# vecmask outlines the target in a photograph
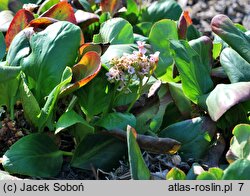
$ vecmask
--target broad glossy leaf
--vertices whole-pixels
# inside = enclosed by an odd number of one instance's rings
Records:
[[[51,7],[60,2],[60,0],[45,0],[41,5],[39,8],[37,13],[40,15],[50,9]]]
[[[108,130],[117,129],[123,129],[123,130],[127,128],[127,125],[133,126],[133,128],[136,124],[136,119],[133,114],[127,113],[123,113],[113,112],[115,113],[110,113],[105,116],[99,120],[96,124],[96,125],[104,128]]]
[[[233,106],[241,102],[242,102],[246,101],[250,99],[250,82],[237,82],[239,83],[229,84],[220,84],[216,86],[214,90],[210,93],[201,97],[199,101],[199,105],[205,106],[205,108],[207,108],[209,114],[212,119],[212,120],[216,121],[227,111]]]
[[[84,55],[78,64],[74,65],[72,69],[73,75],[73,81],[74,83],[65,88],[60,94],[63,96],[72,92],[80,88],[85,85],[95,77],[99,72],[101,68],[101,62],[99,54],[93,51],[91,51],[84,54]]]
[[[122,1],[116,0],[101,0],[100,5],[102,12],[108,12],[113,16],[118,10],[118,9],[122,7]]]
[[[91,126],[83,117],[78,114],[73,110],[70,110],[66,112],[59,118],[57,124],[56,122],[56,127],[55,134],[56,134],[67,128],[79,123],[82,124],[81,128],[85,130],[82,130],[89,133],[93,133],[94,131],[94,127]]]
[[[169,83],[169,90],[174,101],[174,102],[178,108],[181,114],[185,117],[190,117],[191,115],[192,108],[191,103],[191,101],[184,95],[182,85],[178,83]]]
[[[241,82],[245,82],[250,81],[250,63],[249,63],[244,59],[234,50],[230,48],[225,48],[221,53],[220,58],[220,62],[226,73],[231,82],[232,83]]]
[[[173,167],[167,174],[166,179],[169,180],[185,180],[186,178],[186,174],[181,170],[179,168]]]
[[[92,119],[94,116],[99,114],[107,110],[109,106],[110,98],[110,94],[106,93],[106,89],[107,89],[109,84],[108,81],[104,79],[106,76],[100,72],[97,77],[96,77],[87,84],[83,88],[79,89],[76,93],[79,99],[78,100],[82,110],[88,117],[88,118]]]
[[[47,122],[49,118],[53,114],[54,108],[55,105],[58,99],[61,89],[69,83],[72,79],[72,72],[70,68],[68,67],[66,67],[62,75],[61,82],[50,92],[44,105],[38,117],[39,117],[39,131],[47,124],[49,123]]]
[[[6,34],[5,39],[7,48],[9,48],[10,45],[15,36],[28,25],[30,21],[34,19],[34,17],[32,13],[24,9],[22,9],[18,11],[14,17]]]
[[[5,11],[1,11],[0,14],[0,31],[3,32],[7,32],[8,29],[14,17],[14,13],[13,12],[8,10],[3,10]]]
[[[141,153],[141,151],[136,141],[136,132],[132,127],[128,126],[127,131],[127,138],[128,152],[130,167],[130,172],[132,176],[132,179],[137,180],[149,180],[151,176],[148,168],[146,165]]]
[[[20,66],[22,59],[30,54],[30,45],[29,40],[32,35],[34,32],[35,31],[31,28],[26,28],[17,34],[13,40],[9,48],[6,59],[8,64],[11,66]]]
[[[233,49],[237,52],[249,63],[250,63],[250,37],[248,37],[245,33],[238,29],[230,19],[225,15],[219,14],[212,19],[211,24],[213,32],[217,34],[219,36]]]
[[[173,102],[172,98],[168,89],[166,85],[165,87],[163,84],[159,90],[157,94],[158,94],[159,102],[158,110],[157,113],[155,113],[154,117],[151,119],[150,124],[149,126],[151,131],[155,133],[158,132],[162,124],[165,112],[168,105]]]
[[[250,170],[250,160],[244,159],[238,159],[227,167],[227,168],[224,172],[223,180],[250,180],[250,174],[249,176]]]
[[[31,51],[30,55],[23,59],[22,64],[24,71],[28,78],[28,80],[32,79],[34,82],[34,86],[33,93],[40,105],[44,103],[44,97],[48,95],[60,82],[63,72],[66,67],[73,65],[78,54],[78,49],[80,45],[81,36],[81,32],[80,28],[73,24],[65,21],[60,21],[48,26],[45,30],[35,34],[31,37],[30,42]]]
[[[134,41],[133,34],[133,30],[132,26],[129,22],[124,19],[120,18],[114,18],[107,21],[102,24],[100,29],[100,33],[94,36],[93,41],[96,43],[102,43],[121,44],[132,44]]]
[[[90,170],[94,168],[97,169],[103,169],[107,171],[108,171],[115,167],[119,164],[119,161],[126,151],[126,146],[121,141],[109,136],[98,134],[93,134],[95,135],[90,135],[83,139],[76,149],[73,157],[71,162],[71,166],[74,167],[84,169],[88,169]]]
[[[197,103],[198,101],[199,96],[203,95],[209,92],[213,89],[213,83],[211,79],[210,74],[209,68],[207,63],[203,64],[203,60],[199,57],[202,55],[203,51],[201,51],[201,54],[199,53],[195,50],[185,41],[176,41],[172,40],[171,43],[171,48],[174,58],[177,67],[181,77],[183,90],[185,94],[192,102]],[[204,40],[200,39],[201,40],[199,41],[204,43],[200,43],[202,48],[206,46],[206,42],[205,44]],[[205,50],[205,54],[210,55],[210,51]]]
[[[214,42],[213,45],[213,59],[214,59],[218,58],[222,50],[222,43],[218,42]]]
[[[233,130],[233,134],[234,136],[232,139],[230,143],[230,149],[229,149],[234,156],[240,159],[248,159],[250,162],[250,147],[249,149],[250,143],[250,125],[246,124],[239,124],[241,125],[237,125]],[[229,162],[231,162],[230,159]]]
[[[58,3],[50,8],[50,9],[43,13],[40,17],[48,17],[56,19],[62,21],[68,21],[74,23],[72,24],[77,24],[76,19],[74,13],[74,11],[71,5],[67,2],[60,2]]]
[[[149,41],[152,46],[154,51],[159,51],[160,53],[158,65],[155,71],[155,73],[157,77],[165,82],[169,82],[166,80],[164,80],[164,75],[166,74],[167,70],[168,67],[174,63],[173,58],[170,52],[170,40],[178,40],[177,26],[176,22],[175,22],[171,20],[165,19],[155,23],[151,29],[149,36]]]
[[[210,143],[216,130],[216,127],[214,122],[208,117],[198,117],[193,119],[187,120],[173,124],[169,126],[160,132],[159,136],[162,137],[168,137],[176,140],[180,142],[181,143],[181,147],[179,151],[179,152],[183,159],[187,159],[191,157],[197,159],[198,159],[202,158],[207,151],[210,145]]]
[[[159,0],[161,1],[156,1],[151,4],[142,15],[142,21],[147,21],[154,22],[158,21],[162,19],[167,19],[178,20],[182,12],[182,10],[179,4],[174,0]]]
[[[1,31],[0,34],[0,62],[2,60],[5,55],[6,51],[6,46],[4,37]]]
[[[34,27],[36,29],[44,29],[50,25],[56,22],[58,22],[58,20],[52,18],[46,17],[39,17],[41,18],[36,18],[31,21],[30,22],[28,26],[30,27]]]
[[[20,65],[19,67],[8,66],[4,64],[7,62],[3,62],[3,65],[0,65],[0,82],[4,82],[17,77],[19,74],[21,70],[21,69]]]
[[[63,160],[62,153],[53,141],[48,135],[44,134],[31,134],[20,139],[4,154],[3,159],[4,157],[3,165],[6,171],[17,174],[32,176],[49,177],[57,175],[61,168]]]
[[[189,41],[190,46],[198,53],[200,58],[199,62],[206,68],[208,69],[208,72],[210,72],[212,67],[212,60],[213,62],[212,51],[213,45],[212,41],[209,37],[205,36],[202,36],[202,37]]]
[[[75,13],[75,16],[77,24],[83,29],[85,29],[91,24],[95,22],[98,22],[100,17],[96,14],[90,12],[86,12],[81,10],[77,10]]]

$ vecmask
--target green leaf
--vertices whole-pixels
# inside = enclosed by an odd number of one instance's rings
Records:
[[[241,82],[250,81],[250,63],[249,63],[238,54],[237,52],[230,48],[225,48],[222,52],[220,56],[220,62],[225,71],[229,78],[231,82],[232,83]]]
[[[231,153],[238,158],[243,159],[248,159],[250,162],[250,147],[249,149],[250,143],[250,125],[246,124],[239,124],[233,129],[233,133],[234,137],[232,139],[230,143],[230,149]]]
[[[63,160],[62,153],[58,148],[53,141],[48,135],[44,134],[32,134],[22,138],[12,145],[10,149],[4,154],[3,159],[4,159],[3,164],[4,169],[10,173],[20,174],[23,175],[45,177],[49,177],[57,175],[61,168]]]
[[[3,62],[3,66],[1,63],[0,66],[0,83],[3,82],[5,82],[11,79],[12,79],[16,78],[19,74],[21,70],[21,67],[16,67],[4,65],[5,64],[7,63],[5,62]]]
[[[213,45],[213,59],[215,59],[219,57],[222,49],[222,43],[218,42],[214,42]]]
[[[26,28],[17,34],[12,41],[7,54],[6,60],[10,66],[20,66],[21,62],[25,56],[26,58],[30,53],[30,49],[29,36],[31,36],[34,32],[32,28]]]
[[[56,4],[60,2],[60,0],[45,0],[41,5],[39,8],[37,13],[40,15]]]
[[[199,38],[201,50],[198,54],[196,50],[195,50],[185,41],[177,41],[171,40],[171,46],[172,52],[174,56],[175,62],[181,77],[183,90],[185,94],[192,102],[197,103],[199,96],[203,95],[209,92],[213,89],[213,83],[210,76],[210,68],[208,63],[204,63],[200,56],[206,55],[210,55],[210,51],[206,50],[207,44],[204,37]]]
[[[59,118],[57,124],[56,122],[56,127],[55,134],[56,134],[65,129],[79,123],[80,124],[82,124],[81,128],[82,128],[84,132],[93,133],[94,133],[94,127],[92,127],[89,123],[73,110],[70,110],[66,112]]]
[[[224,176],[224,171],[223,170],[219,168],[213,167],[214,168],[209,168],[208,172],[212,174],[216,177],[216,180],[222,180],[223,174]]]
[[[134,32],[140,34],[144,36],[147,36],[148,37],[150,33],[151,29],[153,25],[153,23],[151,22],[144,22],[136,24],[133,28],[134,28]]]
[[[216,121],[227,111],[232,107],[238,103],[246,101],[250,99],[250,82],[237,82],[239,83],[229,84],[218,84],[212,92],[202,97],[200,97],[199,104],[200,105],[206,108],[207,108],[209,114],[212,119],[212,120]]]
[[[89,0],[78,0],[80,4],[81,4],[85,11],[92,12],[93,12],[91,8],[91,6],[89,2],[87,1]]]
[[[90,135],[83,139],[76,149],[73,157],[71,162],[71,166],[74,167],[84,169],[88,169],[90,170],[94,168],[99,169],[97,168],[108,170],[110,170],[118,165],[121,158],[125,154],[126,150],[126,146],[119,140],[113,138],[109,136],[97,134],[93,134],[95,135]]]
[[[244,159],[238,159],[227,167],[227,168],[224,172],[223,180],[250,180],[250,174],[249,176],[250,170],[250,160]]]
[[[9,0],[2,0],[0,6],[0,11],[7,10],[8,10],[8,4]]]
[[[127,137],[128,153],[130,166],[130,170],[132,177],[132,179],[137,180],[149,180],[151,176],[150,173],[150,172],[145,163],[143,158],[139,147],[136,141],[136,133],[134,129],[132,127],[128,126],[127,131]]]
[[[170,52],[170,40],[178,40],[178,35],[176,22],[175,22],[171,20],[165,19],[155,23],[151,29],[149,36],[149,41],[152,46],[154,51],[159,51],[160,53],[158,65],[155,71],[155,73],[157,77],[165,82],[169,82],[163,79],[165,78],[163,77],[166,73],[169,66],[173,64],[173,58]]]
[[[169,180],[185,180],[186,178],[186,174],[181,170],[175,167],[173,167],[167,174],[166,179]]]
[[[181,114],[185,117],[190,117],[191,115],[192,108],[191,103],[191,101],[184,95],[182,85],[178,83],[169,83],[169,90],[173,99]]]
[[[110,100],[110,94],[106,93],[106,89],[107,89],[109,84],[107,80],[103,78],[107,77],[101,72],[100,75],[99,75],[82,88],[77,91],[76,94],[77,95],[79,99],[78,100],[82,110],[87,116],[88,118],[92,119],[94,116],[99,114],[108,109]]]
[[[24,71],[28,78],[28,81],[34,81],[34,87],[33,92],[39,104],[40,105],[44,103],[44,99],[60,82],[61,77],[66,66],[70,66],[73,65],[78,54],[78,49],[80,45],[81,33],[80,28],[73,24],[68,22],[63,21],[63,22],[60,21],[48,26],[45,30],[35,34],[31,37],[30,44],[31,48],[31,52],[29,56],[23,59],[22,64]]]
[[[53,112],[55,110],[53,110],[59,95],[61,88],[68,84],[71,81],[72,77],[72,72],[70,68],[68,67],[66,67],[62,75],[61,81],[51,92],[48,96],[48,97],[45,104],[41,110],[40,114],[38,115],[39,121],[39,130],[41,131],[42,129],[46,124],[49,118]]]
[[[151,4],[146,10],[146,11],[142,13],[142,21],[147,21],[154,22],[158,21],[162,19],[167,19],[178,20],[182,12],[182,10],[178,3],[174,0],[159,0],[161,1],[156,1]]]
[[[4,33],[0,32],[0,62],[2,60],[5,55],[6,51],[6,46],[3,34]]]
[[[36,127],[40,126],[39,125],[38,120],[38,116],[40,112],[40,108],[38,103],[36,99],[30,90],[26,82],[26,79],[24,74],[22,74],[21,77],[21,82],[19,90],[20,96],[21,101],[24,112],[24,114],[26,118],[30,123]]]
[[[198,117],[193,119],[187,120],[173,124],[169,126],[160,132],[159,137],[168,137],[174,139],[178,141],[182,144],[180,149],[179,152],[183,159],[187,159],[191,157],[195,159],[199,159],[202,158],[207,151],[209,147],[214,134],[215,134],[216,127],[214,122],[208,117]]]
[[[200,175],[197,176],[196,180],[217,180],[214,174],[211,173],[207,171],[202,172]]]
[[[173,101],[168,89],[165,85],[163,87],[162,85],[158,92],[159,101],[159,105],[157,113],[156,112],[151,121],[149,126],[151,131],[155,133],[158,132],[162,124],[165,112],[166,109],[169,104]]]
[[[212,60],[213,62],[212,51],[213,45],[212,41],[209,37],[205,36],[202,36],[202,37],[189,41],[189,45],[198,53],[199,57],[199,64],[200,64],[206,68],[207,68],[208,72],[210,72],[212,67]]]
[[[243,32],[236,27],[235,26],[233,22],[227,16],[220,14],[219,14],[212,19],[211,24],[213,32],[217,34],[219,36],[233,49],[242,57],[249,63],[250,63],[250,37],[249,37]]]
[[[108,130],[117,129],[125,129],[127,126],[128,125],[135,127],[136,123],[136,119],[133,114],[128,113],[124,113],[114,112],[115,113],[110,113],[100,119],[96,124],[96,125],[104,128]]]
[[[129,22],[124,19],[120,18],[114,18],[105,22],[101,25],[100,32],[99,34],[94,36],[93,41],[96,43],[102,43],[121,44],[132,44],[134,41],[133,34],[133,30],[132,26]]]

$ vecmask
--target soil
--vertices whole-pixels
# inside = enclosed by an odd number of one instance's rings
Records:
[[[226,14],[235,22],[242,24],[248,29],[250,29],[250,0],[178,0],[184,10],[189,10],[194,25],[204,34],[211,36],[211,31],[210,22],[213,17],[218,14]],[[29,133],[30,128],[29,124],[25,120],[21,106],[17,104],[15,110],[15,117],[13,121],[6,113],[4,108],[0,108],[0,156],[14,143],[19,139]],[[70,159],[65,158],[61,173],[54,178],[49,179],[63,179],[67,180],[80,179],[93,179],[124,180],[131,179],[128,162],[124,160],[120,160],[120,166],[112,171],[103,171],[97,168],[93,168],[92,171],[87,171],[69,167]],[[199,161],[205,170],[211,164],[216,165],[216,161],[212,163],[191,159],[186,162],[182,162],[179,155],[157,155],[144,152],[143,155],[146,163],[153,175],[153,179],[164,179],[167,172],[174,166],[178,167],[187,173],[194,161]],[[74,147],[74,143],[69,134],[65,133],[60,135],[60,139],[61,149],[65,150],[69,150]],[[222,152],[223,142],[219,145],[220,149],[215,149],[218,156],[213,156],[216,160]],[[25,176],[17,176],[21,178],[29,178]]]

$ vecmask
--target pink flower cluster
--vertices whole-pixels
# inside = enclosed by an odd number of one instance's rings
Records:
[[[120,58],[116,58],[112,59],[110,63],[112,67],[110,69],[108,73],[106,73],[108,79],[111,83],[118,82],[119,82],[119,86],[118,90],[129,90],[128,86],[132,82],[139,79],[141,82],[144,77],[148,77],[151,76],[157,65],[159,58],[159,56],[160,52],[155,52],[154,54],[150,54],[148,57],[146,54],[147,50],[145,47],[145,42],[138,41],[137,43],[138,47],[138,51],[135,51],[131,54],[125,54]]]

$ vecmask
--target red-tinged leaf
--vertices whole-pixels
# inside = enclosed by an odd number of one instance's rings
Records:
[[[78,10],[75,12],[75,16],[77,24],[83,29],[85,29],[91,24],[95,22],[98,22],[99,20],[99,16],[93,13],[87,12],[80,10]]]
[[[86,53],[90,51],[94,51],[98,53],[100,56],[104,54],[109,47],[110,45],[109,43],[101,44],[103,43],[98,44],[94,43],[86,43],[82,45],[81,44],[81,48],[80,46],[79,52],[81,55],[82,56]]]
[[[183,11],[183,15],[186,21],[188,26],[192,24],[192,20],[190,16],[188,11]]]
[[[85,85],[90,81],[97,75],[101,68],[101,62],[100,55],[97,53],[93,51],[89,51],[91,52],[87,52],[82,58],[79,63],[74,66],[73,66],[72,70],[73,74],[73,81],[76,82],[72,84],[64,89],[60,94],[60,96],[64,96],[80,88]]]
[[[26,10],[22,9],[18,11],[14,17],[6,34],[6,35],[5,39],[7,48],[9,48],[10,45],[12,41],[15,36],[16,35],[28,25],[30,21],[34,19],[34,17],[32,13]]]
[[[52,18],[46,17],[40,17],[42,18],[37,18],[31,21],[28,26],[30,27],[34,27],[36,29],[44,29],[50,25],[56,22],[58,22],[58,20]]]
[[[39,17],[48,17],[63,21],[68,21],[74,23],[72,24],[77,24],[76,19],[74,13],[74,11],[72,7],[69,3],[65,2],[59,2],[59,3],[53,6]]]
[[[122,1],[118,0],[101,0],[100,6],[103,12],[108,12],[113,16],[118,9],[122,7]]]
[[[86,53],[90,51],[94,51],[100,55],[102,54],[102,50],[100,45],[92,43],[86,43],[82,45],[81,46],[79,50],[79,52],[81,55],[82,56]]]
[[[179,19],[178,24],[178,34],[180,39],[184,39],[186,38],[187,28],[192,24],[192,20],[190,16],[189,17],[189,12],[187,11],[183,11]]]

